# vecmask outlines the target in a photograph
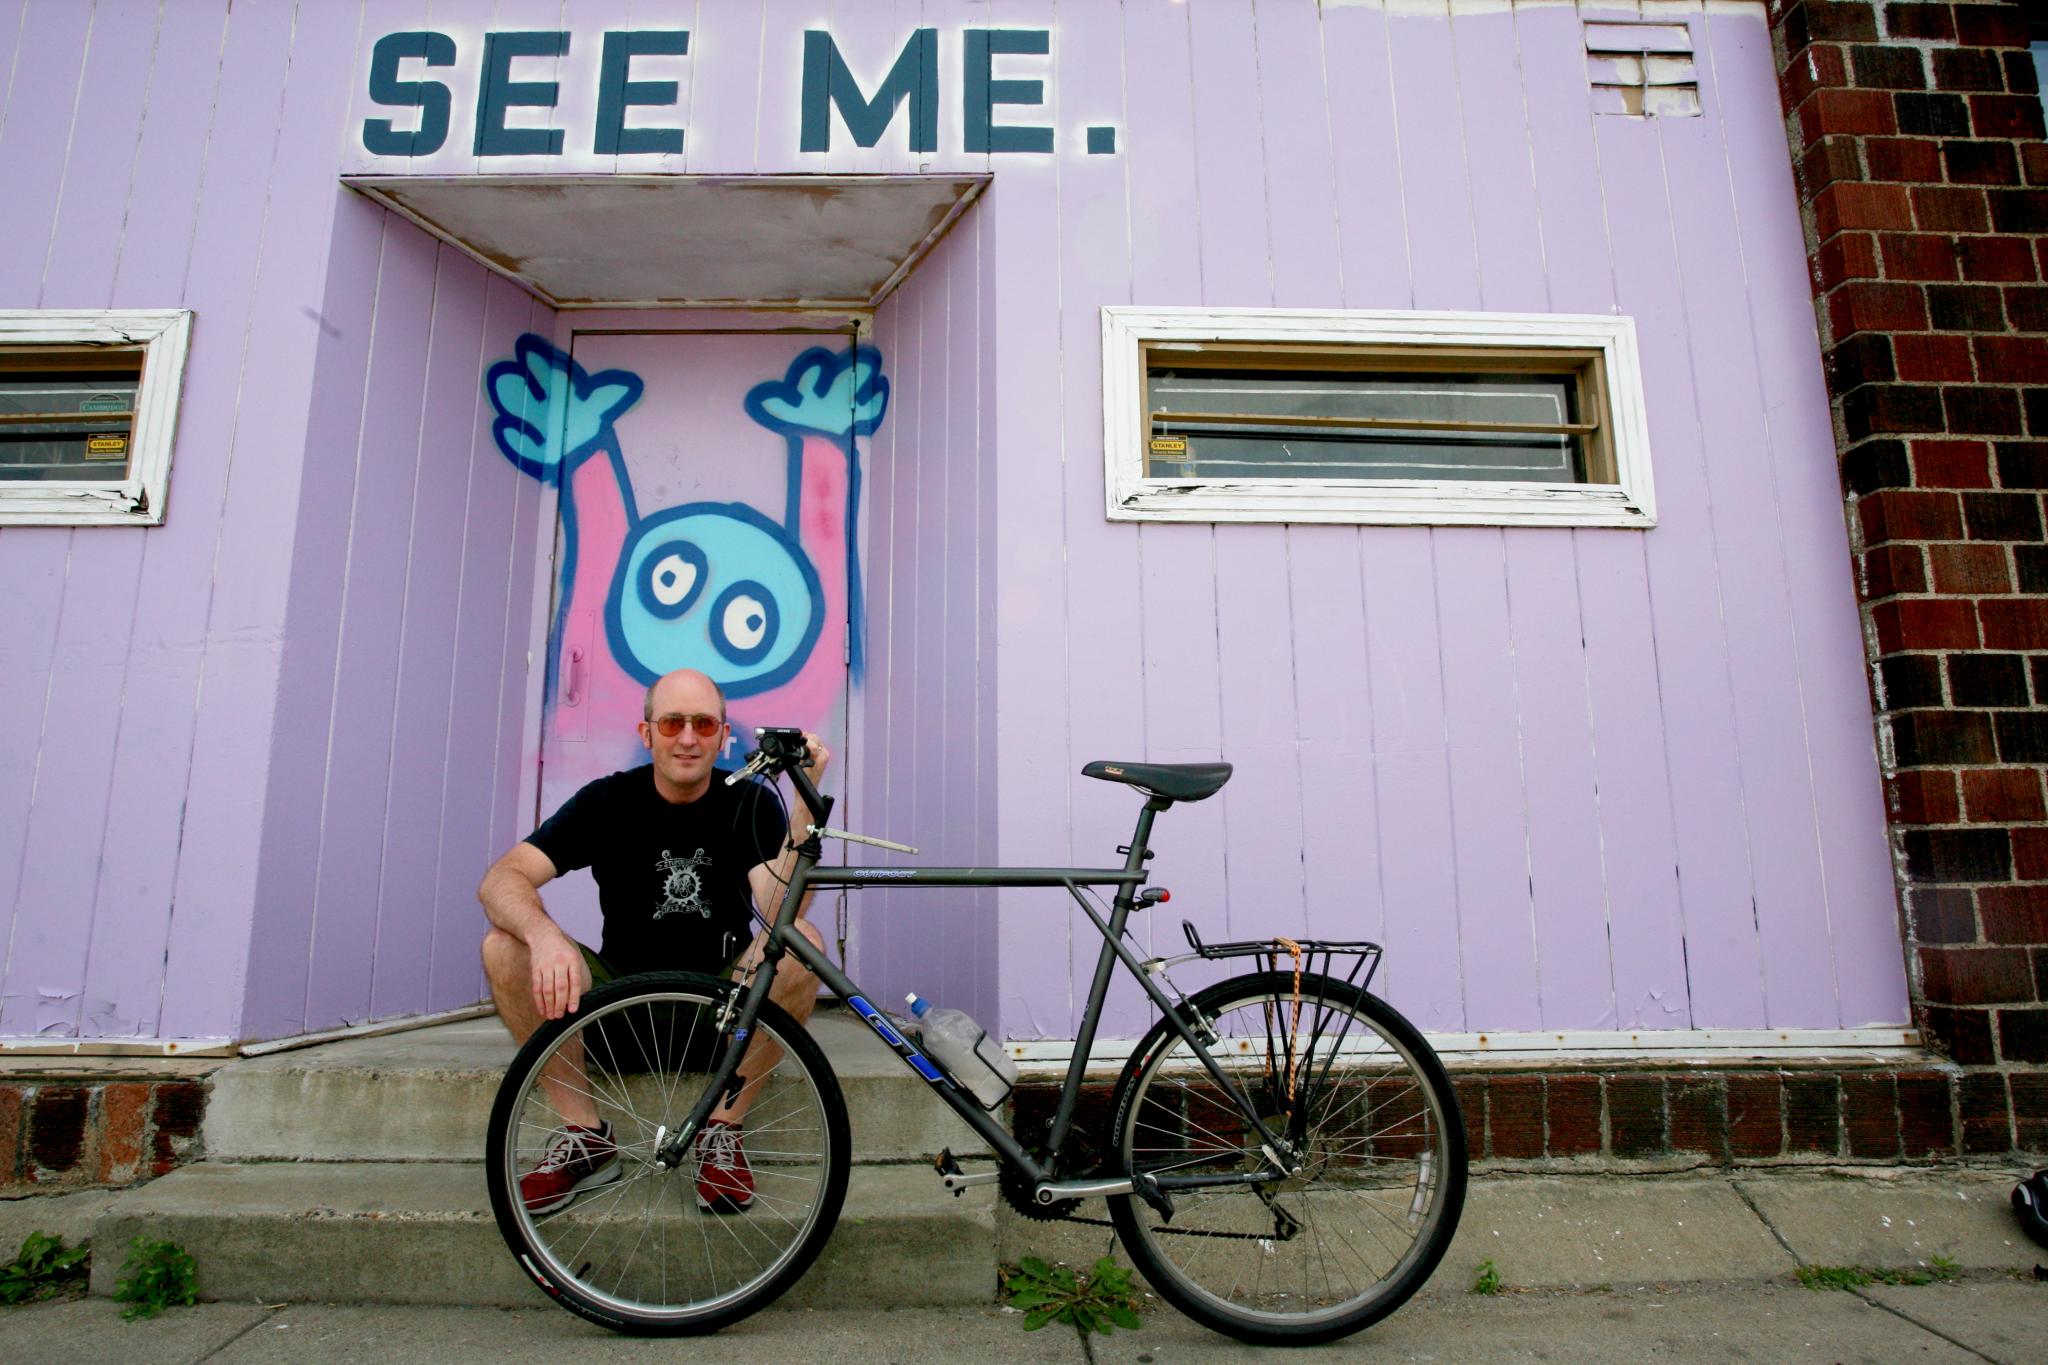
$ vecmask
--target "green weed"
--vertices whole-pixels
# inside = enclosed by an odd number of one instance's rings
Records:
[[[1053,1267],[1037,1257],[1024,1257],[1016,1267],[1003,1269],[1002,1282],[1010,1305],[1025,1311],[1024,1329],[1037,1330],[1054,1321],[1075,1325],[1084,1335],[1095,1332],[1110,1336],[1116,1326],[1135,1331],[1141,1324],[1138,1315],[1139,1299],[1132,1282],[1132,1271],[1118,1266],[1112,1258],[1104,1255],[1085,1276],[1064,1267]]]
[[[1875,1284],[1915,1286],[1954,1280],[1959,1272],[1959,1264],[1952,1258],[1937,1253],[1926,1268],[1899,1270],[1856,1265],[1842,1266],[1801,1266],[1794,1272],[1800,1284],[1809,1290],[1849,1290]]]
[[[12,1305],[42,1300],[81,1284],[88,1271],[89,1245],[65,1249],[61,1239],[34,1230],[25,1239],[16,1258],[0,1268],[0,1304]]]
[[[1501,1294],[1504,1287],[1497,1266],[1490,1257],[1480,1263],[1470,1292],[1476,1295],[1491,1296]]]
[[[197,1302],[196,1260],[175,1243],[138,1236],[133,1241],[113,1297],[127,1304],[120,1315],[125,1319],[152,1317],[167,1307],[192,1305]]]

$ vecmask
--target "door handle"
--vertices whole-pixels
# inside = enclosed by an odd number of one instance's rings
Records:
[[[585,698],[585,684],[587,680],[586,655],[584,647],[580,645],[571,645],[568,651],[562,700],[562,705],[566,707],[579,707]]]

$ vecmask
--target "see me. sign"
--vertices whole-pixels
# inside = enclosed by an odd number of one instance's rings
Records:
[[[678,74],[678,60],[692,60],[691,32],[666,29],[574,34],[568,31],[492,31],[465,41],[446,31],[414,30],[387,33],[373,44],[353,130],[360,155],[378,161],[399,157],[414,164],[447,153],[497,157],[583,158],[676,155],[686,141],[679,80],[649,77]],[[830,32],[803,31],[794,146],[783,149],[800,156],[830,152],[840,136],[865,149],[887,137],[911,153],[938,152],[942,109],[957,101],[959,151],[971,154],[1043,154],[1055,151],[1055,129],[1044,123],[1046,81],[1025,76],[1035,57],[1040,75],[1050,51],[1049,29],[971,27],[958,32],[957,61],[942,62],[940,30],[920,27],[901,45],[886,73],[860,80]],[[1085,129],[1086,151],[1103,155],[1116,151],[1115,127],[1099,124]],[[1013,64],[1006,78],[995,75],[999,57]]]

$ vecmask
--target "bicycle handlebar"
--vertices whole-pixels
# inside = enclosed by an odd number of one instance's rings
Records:
[[[805,768],[809,747],[803,730],[792,727],[765,727],[756,731],[757,749],[749,755],[746,765],[726,779],[728,786],[749,777],[764,773],[772,777],[787,774],[812,815],[814,824],[822,828],[829,819],[833,802],[819,793]]]

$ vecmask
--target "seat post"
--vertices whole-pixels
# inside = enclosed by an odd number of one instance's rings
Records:
[[[1128,849],[1125,870],[1129,872],[1143,871],[1146,858],[1150,855],[1149,838],[1156,816],[1170,808],[1174,804],[1171,799],[1154,794],[1149,796],[1139,814],[1133,837]],[[1126,911],[1135,903],[1135,886],[1128,883],[1119,888],[1113,903],[1119,916],[1111,922],[1113,931],[1122,931],[1122,912]]]
[[[1058,1152],[1064,1142],[1072,1122],[1086,1064],[1092,1048],[1116,960],[1116,944],[1136,903],[1135,882],[1120,885],[1112,904],[1105,937],[1092,978],[1067,1076],[1047,1139],[1049,1149]],[[1148,840],[1156,815],[1171,807],[1173,800],[1153,793],[1142,808],[1127,855],[1125,870],[1140,873],[1149,854]]]

